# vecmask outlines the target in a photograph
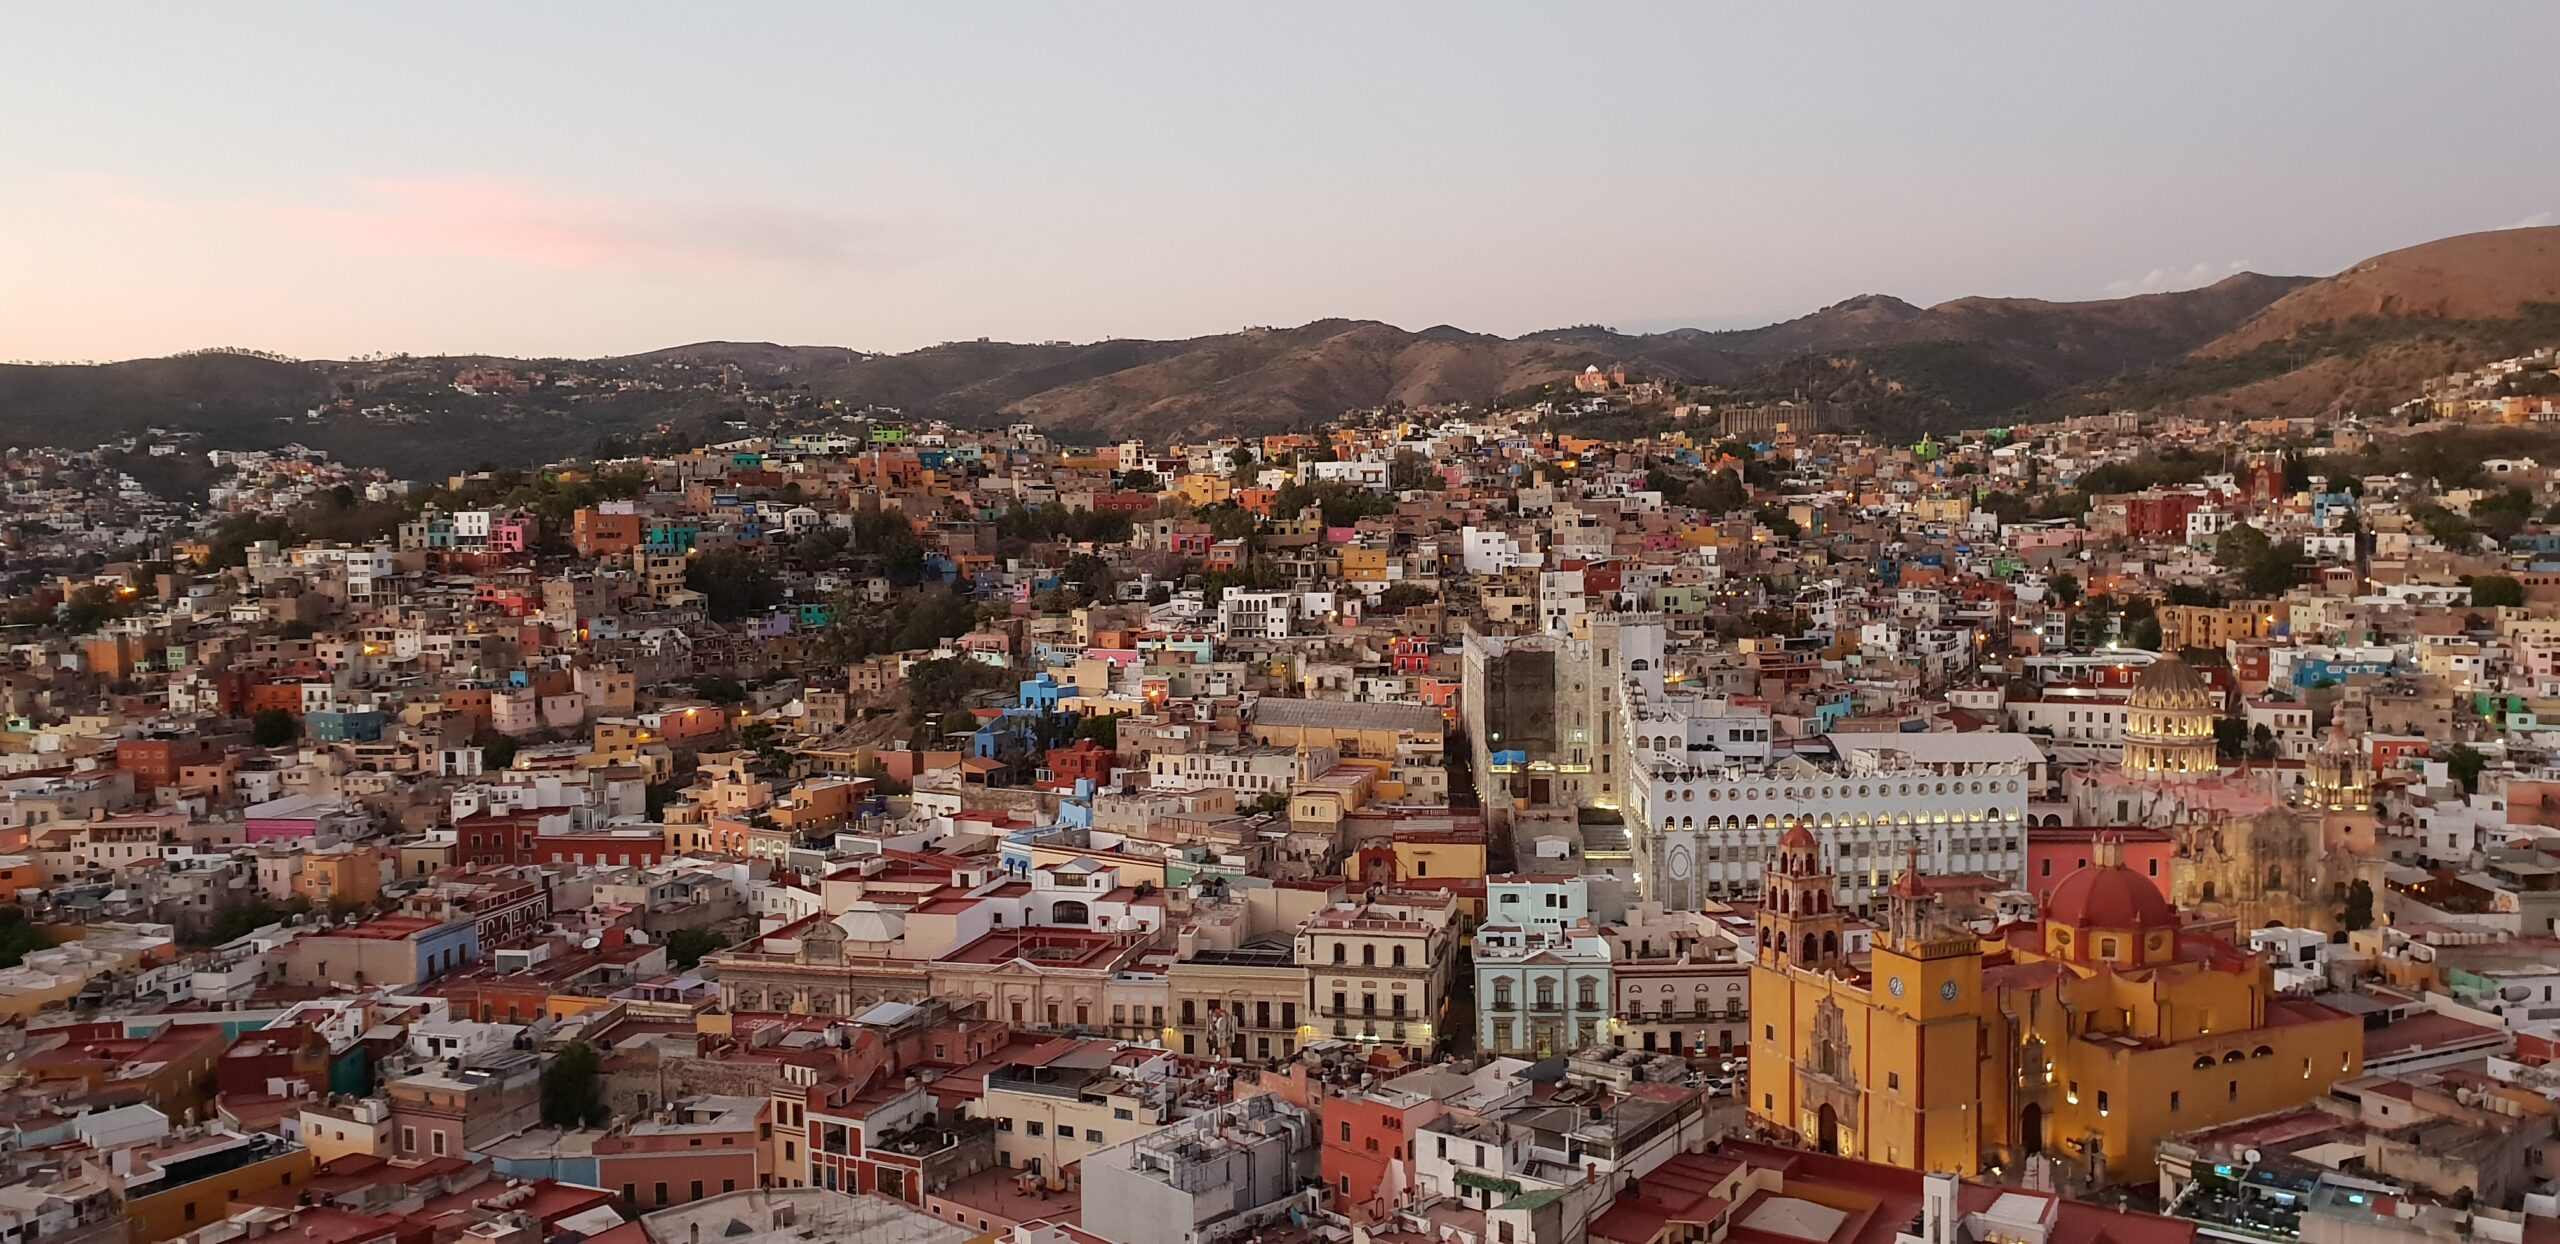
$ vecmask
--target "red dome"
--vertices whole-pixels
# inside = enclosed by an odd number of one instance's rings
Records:
[[[1803,823],[1799,822],[1782,836],[1778,843],[1780,848],[1811,849],[1818,848],[1818,839]]]
[[[2146,931],[2157,928],[2173,928],[2178,924],[2175,910],[2149,879],[2120,864],[2101,864],[2081,868],[2055,886],[2046,905],[2043,918],[2049,923],[2079,928]]]

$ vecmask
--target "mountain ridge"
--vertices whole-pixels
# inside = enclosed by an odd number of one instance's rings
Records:
[[[2542,332],[2544,306],[2560,325],[2560,227],[2458,236],[2382,254],[2325,279],[2239,273],[2196,289],[2081,301],[1971,295],[1922,306],[1888,294],[1862,293],[1760,328],[1627,333],[1593,324],[1502,337],[1439,323],[1416,331],[1375,320],[1338,318],[1174,339],[1113,338],[1082,343],[961,341],[890,354],[839,346],[707,340],[589,361],[468,356],[294,362],[246,354],[205,353],[95,365],[0,365],[0,443],[94,442],[155,425],[195,428],[224,443],[301,439],[338,453],[435,466],[465,451],[560,457],[683,419],[716,419],[739,403],[696,369],[734,366],[737,384],[934,417],[1035,421],[1068,437],[1168,436],[1309,426],[1355,408],[1487,402],[1522,393],[1554,392],[1584,368],[1620,366],[1714,404],[1802,397],[1826,404],[1844,425],[1900,434],[2081,409],[2158,404],[2231,417],[2363,400]],[[642,383],[607,392],[455,395],[449,382],[461,366],[557,371],[571,366]],[[365,404],[408,411],[414,431],[341,429],[307,411]]]

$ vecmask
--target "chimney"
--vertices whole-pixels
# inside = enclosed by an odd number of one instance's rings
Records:
[[[1959,1244],[1959,1229],[1962,1218],[1959,1202],[1960,1181],[1958,1175],[1942,1172],[1932,1172],[1925,1177],[1922,1239],[1924,1244]]]

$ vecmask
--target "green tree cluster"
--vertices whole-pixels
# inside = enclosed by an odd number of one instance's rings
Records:
[[[541,1120],[545,1126],[561,1128],[591,1128],[604,1126],[612,1116],[603,1095],[600,1053],[586,1042],[573,1042],[561,1050],[541,1076]]]
[[[719,550],[693,558],[687,568],[686,587],[705,595],[708,614],[717,621],[735,621],[767,614],[783,600],[782,584],[762,558],[740,550]]]
[[[995,519],[998,537],[1018,547],[1024,544],[1060,539],[1101,544],[1126,544],[1134,536],[1134,524],[1127,514],[1090,510],[1072,510],[1055,504],[1029,508],[1016,504]]]
[[[2457,744],[2446,752],[2444,759],[2452,778],[2460,783],[2466,792],[2476,794],[2480,777],[2487,764],[2487,755],[2466,744]]]
[[[300,736],[300,723],[291,712],[281,708],[268,708],[257,711],[251,719],[251,739],[254,745],[264,748],[284,747],[292,743]]]
[[[668,936],[666,944],[670,960],[680,969],[691,969],[697,966],[706,954],[730,945],[730,940],[723,932],[707,927],[689,927],[675,930]]]
[[[50,947],[51,942],[28,918],[24,910],[15,906],[0,907],[0,969],[19,967],[27,954]]]
[[[2520,607],[2525,604],[2525,589],[2520,581],[2510,576],[2498,575],[2485,575],[2472,578],[2469,582],[2471,606],[2475,608]]]

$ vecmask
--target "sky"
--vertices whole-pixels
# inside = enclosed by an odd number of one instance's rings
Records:
[[[1925,303],[1974,294],[2080,299],[2189,287],[2239,270],[2316,275],[2438,236],[2560,220],[2560,161],[2548,160],[2547,9],[2533,5],[1327,4],[470,4],[263,5],[32,5],[11,11],[0,106],[0,359],[101,360],[226,345],[318,358],[384,352],[598,356],[715,338],[905,350],[955,338],[1181,337],[1337,316],[1510,334],[1582,322],[1634,330],[1762,324],[1872,291]]]

